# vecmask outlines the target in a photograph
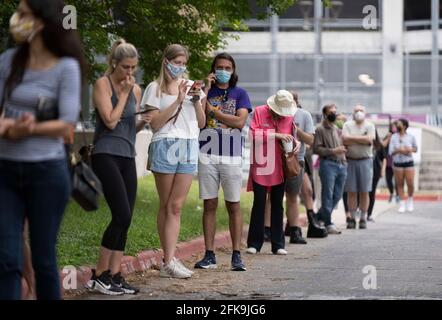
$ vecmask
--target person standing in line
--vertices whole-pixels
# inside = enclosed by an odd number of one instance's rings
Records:
[[[62,27],[64,0],[21,0],[15,12],[10,19],[10,32],[17,45],[0,55],[0,114],[3,118],[0,133],[0,300],[17,300],[22,298],[21,285],[23,270],[23,238],[25,215],[28,219],[32,264],[35,274],[35,293],[38,300],[61,300],[60,279],[56,256],[56,242],[63,214],[71,194],[71,184],[63,141],[71,128],[75,126],[80,109],[82,74],[84,77],[85,59],[77,30],[67,30]]]
[[[306,240],[302,236],[302,230],[300,226],[299,217],[298,196],[301,192],[304,182],[309,185],[308,176],[305,176],[305,164],[304,159],[306,152],[306,145],[310,146],[313,145],[315,131],[311,114],[307,111],[301,108],[298,99],[298,94],[294,92],[290,92],[293,96],[294,100],[298,107],[296,114],[293,121],[297,129],[297,139],[302,143],[298,155],[298,159],[301,169],[300,174],[297,176],[286,181],[286,213],[287,217],[286,232],[290,237],[290,243],[297,244],[307,244]],[[325,229],[317,224],[315,220],[315,214],[313,210],[313,202],[311,199],[312,195],[307,185],[304,189],[304,202],[309,223],[310,236],[320,233],[322,235],[325,230],[313,230],[316,229]]]
[[[135,114],[139,109],[141,98],[141,89],[135,82],[134,74],[138,63],[138,53],[135,47],[123,39],[119,39],[113,45],[108,58],[108,69],[105,75],[96,81],[93,90],[93,100],[97,113],[97,121],[94,139],[94,148],[92,154],[92,167],[103,186],[104,196],[111,211],[112,219],[105,231],[102,238],[98,262],[96,268],[92,270],[92,276],[85,287],[108,295],[135,294],[140,290],[129,284],[121,274],[121,263],[126,245],[128,231],[131,224],[136,197],[137,185],[137,179],[135,159],[136,154],[135,147],[136,133],[143,129],[148,119],[137,121]]]
[[[398,191],[397,184],[394,177],[393,162],[393,158],[388,152],[391,139],[392,135],[397,132],[396,121],[394,121],[391,125],[391,127],[388,134],[388,143],[386,147],[385,148],[387,152],[387,155],[386,160],[387,158],[386,174],[385,172],[386,181],[390,196],[389,195],[389,200],[390,204],[395,199],[398,204],[400,199]]]
[[[372,188],[369,194],[369,204],[367,214],[367,221],[375,222],[372,215],[376,198],[376,191],[378,183],[381,178],[385,176],[386,166],[387,163],[386,156],[388,152],[386,149],[390,136],[389,133],[382,141],[380,138],[377,130],[375,130],[375,139],[373,142],[373,173]]]
[[[347,153],[348,169],[347,178],[345,186],[345,190],[348,195],[348,206],[351,216],[347,218],[347,229],[354,229],[356,226],[356,215],[358,207],[360,211],[359,229],[366,229],[367,213],[369,202],[369,193],[372,189],[373,173],[373,153],[372,148],[375,137],[375,128],[373,124],[365,119],[365,107],[358,105],[353,109],[353,119],[345,123],[342,132],[342,139],[348,150]],[[358,196],[359,198],[359,205],[358,204]]]
[[[216,259],[214,251],[214,241],[216,229],[216,212],[218,205],[218,195],[220,184],[223,189],[226,208],[229,214],[229,224],[233,250],[231,261],[231,271],[246,271],[246,267],[242,261],[240,252],[243,222],[240,201],[242,182],[242,160],[244,145],[242,130],[252,109],[249,97],[245,90],[236,86],[238,79],[235,62],[232,56],[227,53],[220,53],[214,58],[205,90],[207,96],[206,111],[207,124],[205,128],[201,130],[199,138],[200,148],[198,171],[200,198],[204,200],[203,227],[206,251],[203,259],[195,264],[195,268],[200,269],[216,268]]]
[[[296,104],[291,93],[285,90],[279,90],[276,94],[267,99],[267,104],[255,108],[250,126],[250,131],[252,143],[251,152],[251,162],[247,190],[254,192],[254,198],[247,241],[248,248],[246,252],[250,254],[255,254],[261,250],[264,239],[264,215],[267,192],[270,192],[271,206],[271,250],[273,254],[286,255],[283,227],[283,200],[285,189],[285,178],[282,161],[282,155],[283,149],[298,152],[301,144],[294,136],[293,117],[297,111]]]
[[[317,218],[324,223],[328,234],[342,234],[332,222],[332,213],[339,200],[342,198],[343,190],[347,175],[346,148],[343,144],[338,129],[335,124],[337,116],[336,112],[338,108],[333,104],[328,104],[323,107],[322,111],[323,117],[323,121],[316,129],[314,143],[314,153],[318,154],[320,158],[320,163],[319,174],[321,182],[321,207],[317,214]]]
[[[396,181],[400,199],[400,204],[398,212],[402,213],[406,211],[412,212],[414,209],[413,197],[414,191],[414,177],[415,173],[413,157],[413,153],[417,153],[417,145],[415,137],[407,133],[407,131],[409,124],[408,120],[404,119],[399,119],[397,122],[397,128],[398,132],[391,137],[389,148],[389,153],[393,158],[393,164],[395,179]],[[404,189],[404,183],[407,183],[408,195],[408,199],[406,203],[406,199]]]
[[[157,226],[164,257],[160,272],[160,277],[189,278],[194,273],[174,257],[180,229],[180,222],[181,212],[192,183],[193,176],[197,169],[198,157],[198,144],[199,130],[206,125],[206,117],[202,103],[205,99],[205,93],[200,89],[189,92],[193,82],[183,78],[189,57],[187,49],[179,44],[171,44],[165,48],[161,61],[159,77],[147,86],[142,101],[142,106],[152,110],[148,113],[152,118],[150,125],[153,131],[152,141],[149,147],[150,170],[154,173],[156,187],[160,202],[157,218]]]

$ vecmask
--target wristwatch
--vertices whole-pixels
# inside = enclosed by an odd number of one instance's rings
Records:
[[[215,112],[216,111],[212,110],[207,114],[212,118],[216,117],[215,116]]]

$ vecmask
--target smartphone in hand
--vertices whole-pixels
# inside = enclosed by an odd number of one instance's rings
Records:
[[[203,83],[203,81],[201,80],[195,80],[192,85],[189,91],[188,90],[188,95],[192,96],[199,93],[202,87]]]

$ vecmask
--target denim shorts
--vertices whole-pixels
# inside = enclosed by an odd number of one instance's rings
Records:
[[[150,166],[150,170],[155,173],[172,174],[180,173],[181,174],[194,174],[197,169],[199,148],[197,139],[164,138],[151,143],[149,147],[149,154],[148,154]]]

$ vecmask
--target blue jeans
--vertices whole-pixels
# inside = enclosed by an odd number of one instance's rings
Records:
[[[0,160],[0,300],[13,299],[21,299],[21,281],[23,266],[23,227],[25,216],[29,222],[30,241],[32,254],[32,262],[35,273],[37,299],[50,300],[61,299],[60,281],[56,258],[56,240],[63,214],[70,195],[70,179],[66,159],[30,163]]]
[[[325,225],[327,226],[332,224],[331,219],[332,211],[342,197],[347,174],[347,165],[328,160],[321,159],[319,173],[321,184],[321,207],[318,213],[318,219],[324,221]]]

